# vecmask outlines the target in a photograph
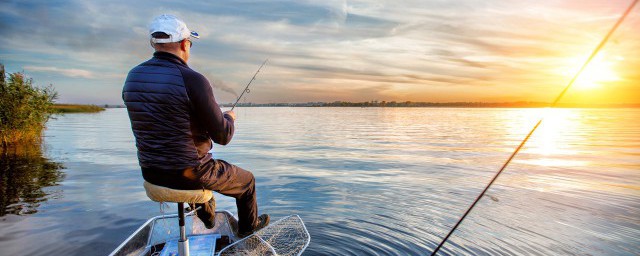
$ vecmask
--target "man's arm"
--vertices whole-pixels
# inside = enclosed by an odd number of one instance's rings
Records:
[[[210,138],[217,144],[226,145],[231,141],[234,133],[234,118],[230,115],[222,112],[214,97],[212,89],[207,79],[203,76],[191,70],[190,75],[186,72],[183,73],[188,95],[194,109],[195,117],[199,120],[197,121],[205,126]]]

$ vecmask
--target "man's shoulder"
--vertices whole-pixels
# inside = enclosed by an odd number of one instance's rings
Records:
[[[151,58],[137,65],[130,69],[129,73],[135,72],[139,70],[143,69],[150,66],[157,66],[158,64],[157,60],[154,60],[154,58]]]
[[[193,76],[201,79],[204,78],[205,78],[202,74],[196,71],[185,65],[177,65],[177,66],[181,71],[183,74],[183,76]]]
[[[181,72],[186,85],[191,85],[195,86],[200,85],[209,85],[209,81],[208,80],[205,76],[198,72],[188,67],[184,66],[178,66]]]
[[[130,76],[133,73],[145,73],[154,74],[169,73],[178,76],[182,75],[183,71],[182,72],[181,66],[169,61],[157,58],[152,58],[143,62],[132,68],[129,72]]]

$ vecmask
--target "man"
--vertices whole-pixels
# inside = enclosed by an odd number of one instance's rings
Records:
[[[161,15],[153,20],[150,26],[150,42],[155,51],[151,59],[133,68],[129,73],[124,86],[122,96],[128,111],[138,151],[138,157],[144,179],[153,184],[174,189],[208,189],[236,198],[239,220],[239,236],[244,237],[269,224],[269,216],[265,214],[258,217],[254,177],[252,173],[222,160],[214,159],[210,151],[214,142],[225,146],[231,141],[234,131],[235,114],[231,111],[222,112],[215,100],[211,87],[207,79],[187,65],[193,38],[199,38],[197,33],[189,30],[184,22],[171,15]],[[212,198],[209,204],[199,205],[201,209],[196,213],[208,228],[212,228],[215,222],[215,202]]]

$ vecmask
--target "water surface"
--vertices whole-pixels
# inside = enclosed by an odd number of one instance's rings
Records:
[[[636,255],[640,250],[640,121],[640,109],[554,109],[394,108],[239,108],[236,134],[231,144],[215,148],[215,156],[255,172],[260,211],[271,214],[274,219],[293,214],[300,214],[311,233],[311,243],[304,255],[425,255],[431,251],[501,165],[541,115],[546,114],[546,119],[525,147],[454,234],[441,252],[449,254]],[[110,109],[98,114],[69,114],[50,121],[47,128],[43,155],[48,161],[63,165],[57,180],[40,185],[41,200],[33,204],[21,203],[35,212],[10,211],[0,218],[0,255],[106,255],[148,218],[160,214],[159,205],[146,197],[137,163],[135,147],[125,109]],[[232,199],[217,195],[218,208],[236,213]]]

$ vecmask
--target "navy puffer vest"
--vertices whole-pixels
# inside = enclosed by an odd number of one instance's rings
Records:
[[[165,59],[157,58],[152,59],[132,69],[129,73],[123,89],[123,99],[126,104],[137,146],[139,163],[142,168],[148,168],[174,170],[180,170],[199,165],[198,152],[192,135],[190,110],[191,106],[182,73],[177,64]]]

